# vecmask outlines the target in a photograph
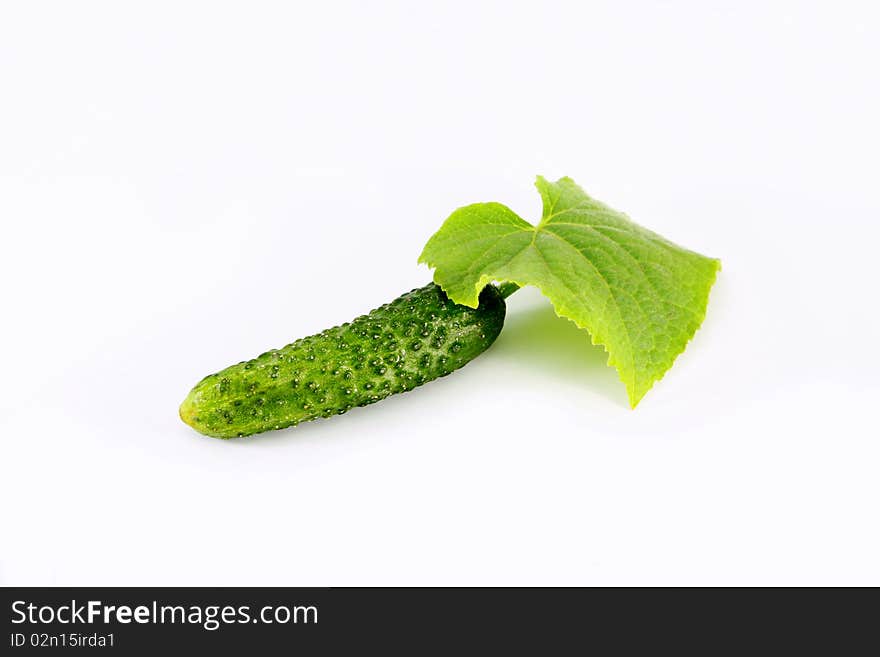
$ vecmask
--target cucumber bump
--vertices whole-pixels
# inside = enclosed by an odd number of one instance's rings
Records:
[[[460,368],[487,349],[497,337],[503,325],[506,309],[504,298],[495,286],[487,285],[481,293],[479,307],[475,309],[453,303],[438,286],[432,283],[402,295],[393,301],[347,323],[296,341],[280,349],[269,351],[252,360],[239,363],[206,377],[193,388],[180,407],[180,419],[201,433],[220,438],[240,437],[274,429],[281,429],[315,419],[344,413],[354,407],[368,405],[396,393],[405,392]]]

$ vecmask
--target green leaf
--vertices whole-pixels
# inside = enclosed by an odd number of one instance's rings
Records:
[[[500,203],[480,203],[456,209],[427,243],[418,261],[435,268],[434,279],[455,302],[476,308],[480,289],[493,280],[536,286],[550,300],[557,314],[589,332],[593,343],[603,345],[609,355],[608,364],[616,368],[634,408],[656,381],[670,368],[704,319],[709,293],[721,262],[678,246],[631,221],[627,216],[591,198],[568,177],[552,183],[539,176],[536,185],[543,199],[543,217],[535,227]]]

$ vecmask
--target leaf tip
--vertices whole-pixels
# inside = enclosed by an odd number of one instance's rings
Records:
[[[627,393],[629,404],[630,410],[635,410],[647,392],[647,390],[640,392],[635,392],[629,389],[627,385]]]

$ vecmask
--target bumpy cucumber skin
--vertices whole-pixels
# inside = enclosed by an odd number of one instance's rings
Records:
[[[206,377],[193,388],[180,407],[180,417],[200,433],[219,438],[241,437],[273,429],[281,429],[318,418],[344,413],[354,407],[368,405],[396,393],[408,391],[422,384],[448,374],[466,364],[489,347],[501,332],[507,305],[495,286],[489,285],[481,292],[479,308],[473,309],[453,303],[438,286],[432,284],[413,290],[351,322],[296,341],[280,349],[269,351],[252,360],[243,362]]]

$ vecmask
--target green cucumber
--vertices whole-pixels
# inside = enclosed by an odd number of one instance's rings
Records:
[[[344,413],[354,407],[368,405],[396,393],[407,391],[462,367],[489,347],[502,329],[506,308],[504,298],[495,286],[489,285],[481,292],[479,307],[475,309],[453,303],[438,286],[433,283],[411,291],[351,322],[296,341],[280,349],[269,351],[252,360],[239,363],[206,377],[193,388],[180,407],[180,417],[193,428],[206,435],[222,438],[240,437],[273,429],[281,429],[319,418]]]

